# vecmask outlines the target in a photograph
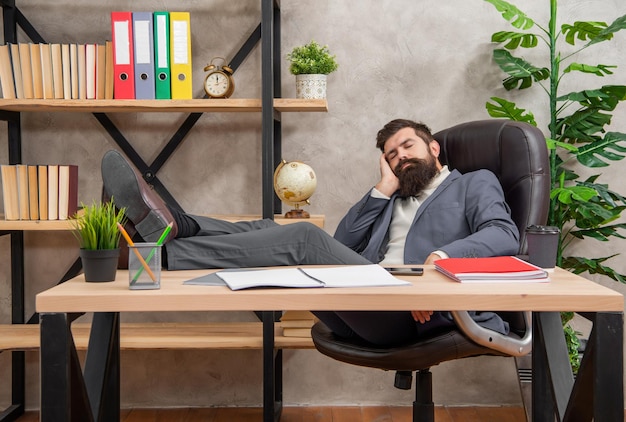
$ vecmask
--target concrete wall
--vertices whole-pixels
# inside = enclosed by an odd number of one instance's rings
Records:
[[[341,65],[329,78],[329,113],[283,114],[283,158],[308,162],[316,171],[320,183],[308,211],[326,215],[327,229],[331,234],[346,210],[378,180],[378,154],[373,141],[377,130],[392,118],[403,117],[425,121],[435,131],[465,121],[488,118],[484,104],[493,95],[509,97],[534,111],[542,129],[548,120],[546,100],[538,91],[507,94],[500,85],[502,75],[491,61],[491,33],[511,28],[487,2],[454,0],[435,2],[407,0],[380,1],[282,0],[282,56],[292,47],[312,40],[329,45]],[[260,213],[260,114],[205,114],[158,176],[189,213]],[[195,96],[202,97],[203,67],[215,56],[231,57],[260,21],[260,2],[221,0],[158,1],[18,0],[21,9],[48,42],[102,42],[110,37],[110,10],[187,10],[191,12]],[[261,354],[257,351],[213,351],[181,352],[125,352],[122,357],[122,406],[244,406],[261,404]],[[393,373],[340,364],[313,351],[289,351],[285,353],[285,401],[288,405],[369,404],[409,405],[413,394],[393,389]],[[79,164],[79,200],[88,203],[99,196],[101,184],[99,162],[104,152],[116,147],[91,114],[25,113],[23,119],[23,161],[38,164],[67,162]],[[513,360],[501,358],[479,358],[443,364],[434,369],[434,398],[437,404],[520,404],[520,399]],[[77,245],[70,233],[26,233],[26,282],[28,298],[54,284],[77,257]],[[179,114],[146,113],[109,115],[148,163],[152,161],[187,115]],[[570,89],[590,88],[609,83],[626,84],[626,33],[589,50],[584,63],[619,64],[616,75],[601,81],[592,76],[578,78]],[[574,0],[562,3],[560,21],[599,20],[611,22],[626,11],[622,0]],[[257,48],[236,73],[235,98],[260,97],[260,52]],[[124,320],[253,320],[249,313],[124,315]],[[9,321],[9,239],[0,237],[0,319]],[[28,408],[38,407],[38,354],[28,353]],[[579,247],[581,254],[601,256],[624,251],[624,241],[601,245],[591,241]],[[530,0],[518,3],[545,27],[549,13],[547,1]],[[621,176],[623,162],[602,170],[602,180],[624,194],[626,185]],[[283,97],[295,97],[295,84],[284,63],[282,73]],[[610,129],[626,132],[625,113],[623,105]],[[9,402],[10,392],[6,381],[0,382],[0,404]],[[0,377],[8,381],[7,354],[0,354]],[[614,258],[610,264],[622,273],[626,272],[624,260]],[[0,124],[0,146],[6,143],[5,123]],[[538,62],[537,52],[524,52],[529,61]],[[0,162],[7,163],[6,147],[0,147]],[[27,300],[28,315],[34,311],[34,300]],[[600,280],[614,288],[621,287],[613,282]]]

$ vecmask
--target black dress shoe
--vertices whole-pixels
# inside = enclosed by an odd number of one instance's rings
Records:
[[[132,222],[140,236],[147,242],[156,242],[170,222],[174,223],[166,241],[175,238],[178,230],[173,217],[166,204],[119,152],[111,150],[103,156],[101,167],[104,189],[107,195],[112,198],[118,208],[126,208],[125,213],[128,219]]]

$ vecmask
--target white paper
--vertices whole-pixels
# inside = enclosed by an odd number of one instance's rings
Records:
[[[345,266],[324,268],[283,268],[262,270],[238,271],[220,271],[216,273],[232,290],[236,290],[255,287],[298,287],[302,288],[313,287],[364,287],[410,285],[411,283],[394,277],[378,264],[366,265]]]

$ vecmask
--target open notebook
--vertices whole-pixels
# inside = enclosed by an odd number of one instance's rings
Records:
[[[395,277],[378,264],[346,266],[322,268],[280,268],[243,270],[243,269],[219,271],[213,274],[220,279],[232,290],[261,287],[317,288],[318,287],[371,287],[412,285],[407,281],[401,280]],[[205,282],[200,279],[190,280],[184,284],[201,284],[212,285],[216,284],[213,276]]]

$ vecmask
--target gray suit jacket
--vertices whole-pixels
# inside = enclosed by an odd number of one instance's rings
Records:
[[[505,201],[501,185],[493,173],[487,170],[481,170],[463,174],[454,169],[438,188],[421,204],[407,235],[404,260],[404,264],[422,264],[431,252],[441,249],[451,257],[479,257],[517,254],[519,247],[519,233],[515,223],[511,220],[509,208]],[[388,234],[396,193],[390,200],[375,198],[368,192],[359,202],[352,207],[340,223],[335,234],[335,238],[373,262],[380,262],[384,257],[389,238]]]

